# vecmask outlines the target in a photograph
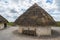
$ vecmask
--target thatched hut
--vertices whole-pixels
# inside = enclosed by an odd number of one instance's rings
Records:
[[[34,32],[39,36],[40,35],[51,35],[51,26],[55,24],[55,22],[53,18],[42,8],[35,3],[33,6],[31,6],[27,11],[26,9],[26,13],[25,11],[21,16],[19,16],[17,20],[16,18],[15,24],[18,24],[20,26],[18,31],[21,33],[25,31],[27,31],[29,30],[29,35],[30,33],[31,35],[33,31]],[[28,32],[27,32],[27,33],[28,33]]]
[[[5,27],[6,29],[8,21],[3,17],[0,15],[0,25],[1,27]]]

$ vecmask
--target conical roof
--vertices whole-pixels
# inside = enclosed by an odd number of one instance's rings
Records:
[[[0,15],[0,23],[7,23],[8,22],[5,18]]]
[[[25,11],[27,12],[25,12],[20,16],[16,19],[15,24],[17,24],[21,26],[43,26],[54,25],[55,23],[54,19],[42,8],[35,3],[33,6],[32,6],[27,10]]]

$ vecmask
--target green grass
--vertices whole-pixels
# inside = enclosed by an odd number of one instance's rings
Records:
[[[10,22],[6,24],[9,24],[7,25],[14,26],[14,23],[12,22]]]
[[[55,26],[60,26],[60,22],[56,22],[57,25]]]

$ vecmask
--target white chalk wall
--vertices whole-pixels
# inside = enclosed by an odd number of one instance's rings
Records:
[[[18,32],[21,33],[22,33],[22,27],[19,27]]]
[[[51,35],[51,27],[38,27],[36,31],[36,32],[38,36],[41,35]]]
[[[4,28],[4,24],[0,24],[0,29],[3,29]]]
[[[30,29],[29,30],[35,30],[35,28],[36,28],[36,32],[38,36],[43,35],[51,35],[51,27],[24,27],[19,27],[18,32],[21,33],[22,33],[22,29],[27,30],[29,29],[28,28]]]

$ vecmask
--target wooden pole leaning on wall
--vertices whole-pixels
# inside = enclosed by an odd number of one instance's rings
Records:
[[[27,35],[28,33],[29,35],[29,32],[30,28],[28,27]]]
[[[34,36],[36,36],[36,27],[35,29],[34,32],[35,30]]]
[[[28,26],[28,31],[30,29]]]

